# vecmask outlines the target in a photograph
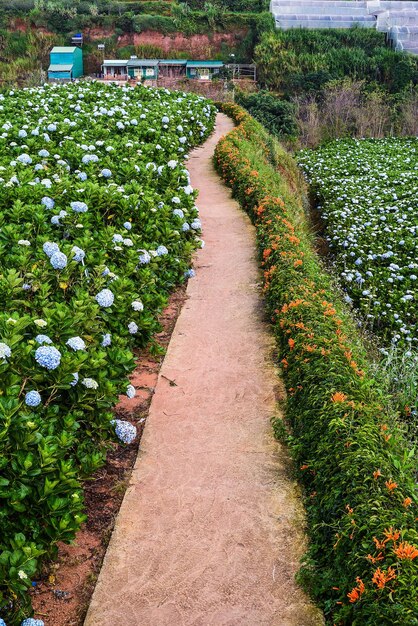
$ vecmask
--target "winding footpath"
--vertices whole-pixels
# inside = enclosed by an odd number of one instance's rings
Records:
[[[85,621],[86,626],[318,626],[324,622],[293,579],[304,547],[303,517],[295,483],[288,475],[289,461],[283,448],[273,439],[270,420],[277,410],[278,380],[272,364],[273,341],[263,318],[253,227],[213,169],[212,156],[218,139],[233,128],[232,120],[219,113],[213,137],[192,153],[188,164],[193,186],[200,190],[198,201],[206,246],[196,257],[196,278],[188,282],[188,298],[179,317],[158,380],[135,466]]]

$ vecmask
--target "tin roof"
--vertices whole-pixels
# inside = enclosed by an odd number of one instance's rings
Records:
[[[212,68],[210,67],[218,68],[223,67],[224,63],[221,61],[210,60],[206,61],[187,61],[187,67],[195,67]]]
[[[51,64],[48,69],[49,72],[68,72],[72,70],[73,68],[73,64]]]
[[[73,53],[77,48],[76,46],[70,47],[56,46],[52,48],[51,53]]]
[[[138,59],[130,59],[130,60],[126,62],[129,68],[130,67],[155,67],[159,64],[158,60]]]
[[[103,65],[108,66],[127,66],[127,65],[129,61],[127,60],[109,60],[109,59],[103,61]]]
[[[177,59],[160,59],[159,62],[160,65],[185,65],[187,64],[187,60]]]

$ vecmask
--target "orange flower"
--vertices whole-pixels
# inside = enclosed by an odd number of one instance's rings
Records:
[[[305,465],[300,466],[300,470],[305,470],[309,468],[309,465],[307,464],[303,464]]]
[[[335,392],[331,397],[332,402],[337,403],[341,403],[345,401],[347,397],[344,393],[340,392]]]
[[[407,560],[411,560],[415,559],[418,555],[418,549],[413,545],[406,542],[402,542],[394,551],[395,555],[400,559]]]
[[[386,545],[387,539],[382,541],[383,542],[379,541],[376,537],[373,537],[373,541],[375,542],[376,549],[379,550],[385,549]]]
[[[365,591],[365,586],[362,580],[358,577],[357,576],[356,581],[358,583],[356,587],[354,587],[352,591],[347,594],[347,595],[351,604],[357,601]]]
[[[366,558],[373,564],[374,564],[379,561],[383,560],[384,558],[383,554],[380,551],[376,557],[373,557],[370,553]]]
[[[412,503],[412,499],[410,497],[406,497],[403,501],[403,505],[405,508],[409,507]]]
[[[375,480],[382,475],[380,469],[377,469],[377,470],[373,472],[373,476]]]
[[[394,568],[389,567],[387,571],[382,570],[379,568],[377,568],[372,577],[372,581],[379,589],[383,589],[388,581],[396,579],[396,574]]]
[[[288,343],[288,344],[290,348],[290,350],[294,350],[293,349],[295,345],[295,341],[291,338],[289,338]]]
[[[397,487],[398,486],[397,483],[390,480],[389,481],[385,481],[385,484],[388,490],[391,491],[395,490]]]
[[[282,366],[286,369],[288,366],[289,365],[287,360],[285,358],[281,360]]]
[[[400,531],[395,529],[395,531],[391,526],[389,529],[385,529],[383,533],[384,534],[386,538],[386,542],[391,541],[395,542],[399,539],[400,535]]]
[[[294,262],[294,266],[295,268],[302,265],[303,263],[303,261],[299,259]]]

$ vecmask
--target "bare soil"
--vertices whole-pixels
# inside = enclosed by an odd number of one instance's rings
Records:
[[[108,456],[106,464],[84,485],[87,519],[72,545],[60,544],[57,561],[47,564],[32,591],[32,600],[36,617],[44,620],[46,626],[80,626],[83,622],[87,609],[120,506],[124,496],[137,455],[142,433],[164,356],[155,356],[149,351],[142,351],[137,354],[137,366],[130,378],[137,391],[135,399],[129,399],[124,395],[115,409],[115,417],[125,419],[136,425],[138,432],[138,436],[134,444],[127,446],[114,445]],[[156,337],[159,345],[165,349],[168,345],[178,316],[186,298],[186,286],[182,285],[171,296],[169,302],[160,319],[162,330]]]

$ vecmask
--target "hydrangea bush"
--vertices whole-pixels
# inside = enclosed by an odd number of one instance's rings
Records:
[[[0,314],[0,613],[9,626],[28,616],[28,591],[42,555],[49,555],[58,541],[71,541],[84,518],[81,480],[102,465],[108,444],[115,437],[129,444],[135,437],[133,425],[113,420],[112,409],[120,393],[135,397],[126,377],[134,367],[132,349],[145,346],[158,327],[157,319],[173,286],[184,279],[193,250],[202,245],[195,196],[185,164],[188,150],[203,141],[213,129],[214,108],[202,97],[164,90],[110,86],[92,82],[14,91],[0,96],[0,299],[3,305]],[[185,224],[196,223],[196,229],[183,228]]]
[[[346,301],[355,305],[361,312],[368,326],[383,337],[386,347],[397,346],[407,352],[418,349],[417,289],[418,285],[418,216],[417,207],[418,177],[418,139],[389,138],[374,140],[338,140],[312,151],[302,151],[298,156],[299,163],[310,182],[312,193],[318,204],[318,209],[325,226],[327,242],[332,253],[339,279],[346,293]]]

